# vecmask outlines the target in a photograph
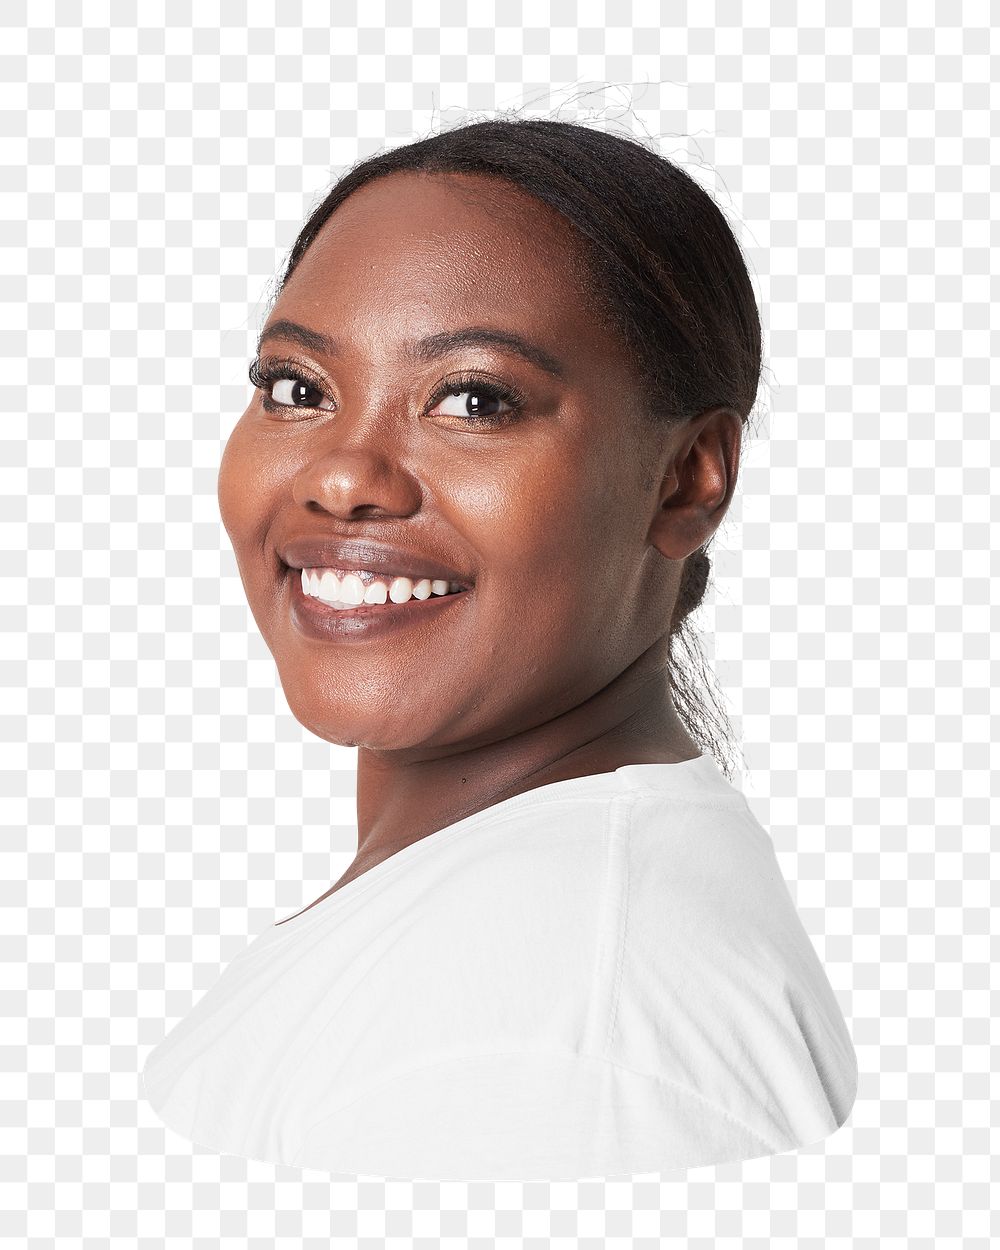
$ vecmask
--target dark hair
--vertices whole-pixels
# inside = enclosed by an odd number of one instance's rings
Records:
[[[755,401],[761,372],[761,329],[755,297],[741,250],[720,208],[690,175],[634,138],[566,121],[514,116],[469,122],[368,157],[349,168],[312,212],[295,241],[277,290],[279,294],[323,225],[346,198],[364,184],[397,171],[491,175],[515,184],[559,212],[575,228],[581,280],[598,318],[618,336],[644,386],[643,408],[652,421],[680,422],[717,406],[735,409],[746,424]],[[695,742],[715,756],[726,775],[733,777],[724,746],[733,737],[727,716],[711,691],[710,673],[691,636],[688,618],[705,596],[711,564],[707,549],[712,539],[685,560],[670,628],[668,672],[675,708]],[[688,652],[686,664],[677,662],[680,648]]]

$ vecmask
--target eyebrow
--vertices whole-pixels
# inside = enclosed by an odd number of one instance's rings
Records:
[[[504,349],[519,355],[542,370],[559,379],[566,379],[566,370],[562,363],[540,346],[512,332],[477,326],[470,326],[453,331],[442,331],[425,337],[410,344],[408,350],[409,357],[416,361],[426,362],[434,360],[457,348],[479,345]],[[327,335],[286,319],[279,319],[265,327],[258,342],[258,354],[265,340],[278,337],[294,341],[309,351],[334,357],[340,354],[337,343]]]

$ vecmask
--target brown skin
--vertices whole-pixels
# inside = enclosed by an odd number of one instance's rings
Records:
[[[324,385],[292,407],[288,385],[278,392],[287,409],[266,413],[258,390],[229,438],[218,476],[219,503],[253,615],[276,662],[289,707],[306,729],[332,743],[357,747],[358,852],[354,862],[323,898],[401,848],[510,796],[550,783],[639,763],[677,763],[700,754],[673,707],[666,670],[668,632],[683,560],[715,532],[730,503],[738,471],[742,425],[738,413],[720,407],[674,427],[650,424],[637,408],[643,385],[626,367],[624,348],[596,319],[575,278],[579,256],[571,228],[559,214],[510,184],[474,175],[422,175],[405,172],[375,180],[352,194],[322,228],[278,298],[268,322],[292,320],[343,342],[342,357],[327,357],[274,337],[261,350],[304,365]],[[290,576],[275,551],[281,541],[306,534],[382,540],[439,559],[475,582],[432,628],[414,623],[385,640],[322,643],[299,634],[289,616]],[[539,344],[565,366],[561,381],[505,349],[466,346],[433,363],[412,364],[403,351],[409,339],[473,324],[511,330]],[[462,420],[468,395],[427,404],[439,380],[467,372],[516,384],[528,400],[514,420],[482,428]],[[482,400],[489,413],[506,408],[502,401]]]

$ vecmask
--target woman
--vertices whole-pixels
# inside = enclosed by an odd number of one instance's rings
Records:
[[[443,1179],[571,1179],[685,1168],[756,1157],[820,1142],[849,1115],[858,1079],[854,1050],[832,990],[795,910],[768,837],[708,749],[713,732],[674,663],[686,617],[705,593],[709,544],[733,497],[744,425],[756,398],[761,325],[738,245],[716,204],[681,170],[636,142],[581,125],[535,119],[474,122],[360,162],[312,214],[294,246],[250,374],[258,390],[229,440],[219,474],[219,505],[252,610],[296,718],[320,739],[357,748],[358,855],[329,891],[252,942],[153,1053],[143,1071],[148,1098],[164,1122],[195,1142],[227,1153],[338,1173]]]

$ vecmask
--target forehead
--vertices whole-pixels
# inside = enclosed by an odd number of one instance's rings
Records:
[[[430,333],[448,323],[487,322],[534,332],[565,360],[576,344],[584,352],[595,351],[601,331],[588,313],[583,255],[572,227],[557,211],[506,180],[478,175],[420,174],[407,171],[376,179],[351,194],[320,229],[278,298],[282,316],[290,316],[292,306],[313,324],[319,320],[344,332],[351,323],[375,317],[407,334]]]

